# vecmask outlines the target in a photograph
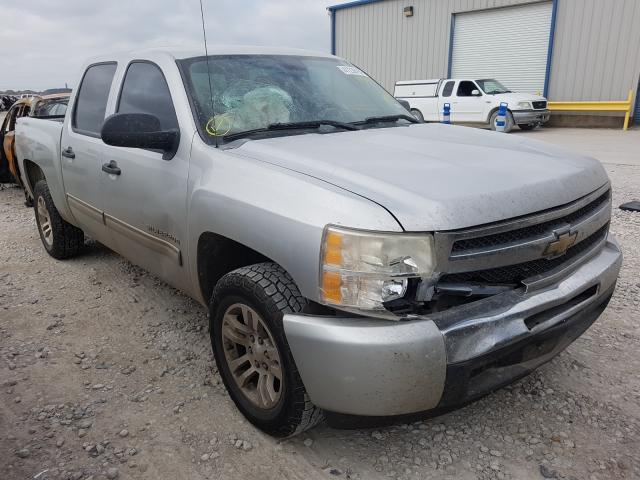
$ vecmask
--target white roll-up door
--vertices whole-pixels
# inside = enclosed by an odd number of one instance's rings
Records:
[[[552,2],[542,2],[518,6],[455,14],[452,59],[452,78],[495,78],[512,91],[531,93],[542,93],[544,88],[552,14]]]

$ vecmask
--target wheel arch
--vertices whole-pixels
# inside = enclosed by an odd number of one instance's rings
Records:
[[[236,269],[257,263],[266,262],[277,263],[267,256],[249,247],[222,235],[205,230],[198,238],[196,260],[198,287],[204,301],[209,302],[215,286],[224,275]]]
[[[488,116],[486,120],[486,123],[490,125],[491,123],[491,118],[493,114],[499,110],[499,107],[493,107],[489,112]],[[513,118],[513,114],[510,108],[507,108],[507,113],[511,114]]]
[[[33,196],[33,193],[36,183],[41,180],[47,180],[44,172],[39,165],[32,161],[28,159],[24,159],[23,163],[25,179],[26,180],[25,189],[27,189],[30,195]]]
[[[410,108],[410,113],[415,116],[414,112],[418,112],[418,113],[422,119],[423,122],[425,122],[424,117],[424,115],[420,109],[421,108],[411,107]]]
[[[41,163],[25,157],[22,161],[25,186],[24,187],[29,197],[34,197],[35,186],[38,181],[43,180],[47,182],[55,206],[64,220],[73,225],[79,227],[76,221],[68,207],[66,200],[64,187],[61,174],[55,169],[53,164],[48,164],[47,162]]]

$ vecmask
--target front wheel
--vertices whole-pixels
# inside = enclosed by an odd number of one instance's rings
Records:
[[[410,112],[419,122],[424,123],[424,118],[420,110],[415,109],[411,109]]]
[[[509,133],[512,129],[515,123],[511,112],[507,111],[505,125],[504,133]],[[491,115],[490,122],[490,126],[492,130],[497,131],[497,122],[498,112],[497,110]]]
[[[228,393],[238,408],[252,424],[269,434],[278,437],[292,436],[314,426],[322,420],[322,411],[310,402],[286,339],[282,320],[285,313],[300,312],[307,303],[291,278],[279,265],[272,263],[261,263],[235,270],[222,277],[215,287],[210,304],[210,335],[217,366]]]

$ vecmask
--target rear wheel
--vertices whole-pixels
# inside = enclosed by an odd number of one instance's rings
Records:
[[[282,319],[284,314],[300,312],[306,303],[290,276],[278,265],[271,263],[261,263],[235,270],[222,277],[215,287],[210,305],[210,331],[213,350],[220,374],[228,392],[238,408],[250,422],[268,434],[278,437],[292,436],[314,426],[322,420],[322,411],[311,403],[299,374],[285,336]]]
[[[411,109],[410,111],[414,117],[422,123],[424,123],[424,118],[422,114],[419,110],[415,109]]]
[[[530,131],[536,128],[537,126],[538,125],[523,124],[519,124],[518,126],[521,130],[526,131]]]
[[[65,221],[60,215],[54,204],[47,184],[45,180],[41,180],[36,183],[34,190],[34,208],[38,230],[45,250],[53,257],[57,259],[65,259],[70,258],[78,254],[84,243],[84,235],[83,231]]]
[[[507,111],[505,122],[505,126],[504,133],[509,133],[512,129],[515,123],[511,112]],[[491,115],[490,122],[490,126],[492,130],[497,131],[497,122],[498,112],[497,110]]]

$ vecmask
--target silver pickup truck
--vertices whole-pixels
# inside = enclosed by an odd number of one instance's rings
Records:
[[[102,56],[87,63],[78,79],[64,122],[24,118],[17,123],[17,153],[28,190],[33,194],[36,220],[45,251],[60,260],[79,254],[86,234],[180,289],[209,308],[211,341],[218,369],[233,401],[252,424],[275,436],[290,436],[318,423],[325,412],[372,417],[443,411],[473,400],[523,376],[559,353],[594,322],[610,300],[621,264],[621,253],[609,230],[612,186],[598,161],[517,136],[448,125],[421,124],[373,80],[342,58],[297,50],[220,47],[209,52],[147,51]]]

